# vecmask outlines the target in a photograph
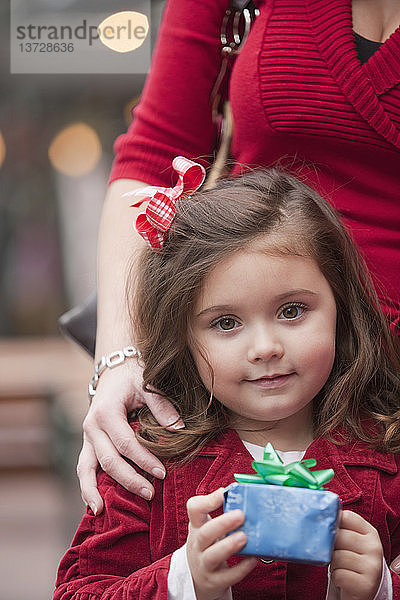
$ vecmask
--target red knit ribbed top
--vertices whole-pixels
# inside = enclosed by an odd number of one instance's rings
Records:
[[[395,315],[400,314],[400,27],[364,65],[360,64],[353,36],[351,0],[269,0],[258,2],[260,14],[234,67],[231,78],[230,97],[234,120],[233,155],[239,166],[270,166],[278,162],[298,174],[319,191],[339,210],[365,255],[375,279],[385,310],[389,310],[388,298],[395,302]],[[110,179],[131,178],[155,184],[170,185],[172,176],[170,166],[173,157],[182,154],[206,164],[213,147],[215,132],[211,118],[209,97],[220,63],[219,29],[230,0],[168,0],[152,66],[140,104],[128,133],[118,138],[115,146],[116,158]]]

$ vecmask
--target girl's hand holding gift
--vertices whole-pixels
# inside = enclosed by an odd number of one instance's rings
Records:
[[[383,550],[379,535],[376,529],[361,516],[349,510],[344,510],[341,515],[339,528],[335,538],[334,550],[331,565],[331,579],[335,586],[341,590],[340,600],[373,600],[378,590],[382,576]]]
[[[244,513],[238,509],[213,518],[208,514],[223,505],[223,487],[210,494],[205,496],[197,496],[190,498],[187,504],[187,510],[190,524],[187,542],[187,558],[195,589],[197,600],[216,600],[225,593],[228,588],[240,581],[253,570],[257,563],[257,558],[246,558],[230,569],[226,563],[227,559],[242,549],[246,543],[246,536],[241,531],[225,537],[230,532],[241,526],[244,520]]]

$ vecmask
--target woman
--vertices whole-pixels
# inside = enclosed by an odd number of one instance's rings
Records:
[[[234,121],[233,157],[238,165],[267,166],[278,162],[294,172],[328,199],[340,212],[365,256],[375,281],[383,309],[395,328],[400,312],[400,277],[392,270],[400,261],[400,220],[398,175],[400,158],[400,6],[397,0],[296,0],[258,1],[260,13],[234,66],[231,78],[230,97]],[[134,343],[134,332],[129,330],[125,304],[125,273],[130,259],[143,242],[133,230],[132,222],[140,209],[130,208],[132,199],[121,194],[145,184],[171,185],[170,163],[173,157],[182,154],[207,165],[214,143],[215,134],[209,99],[220,64],[219,31],[229,0],[168,0],[151,71],[130,131],[116,142],[116,157],[102,219],[99,248],[99,305],[96,359]],[[177,428],[185,426],[166,399],[142,391],[141,367],[135,359],[126,359],[115,369],[106,368],[100,378],[84,427],[84,443],[78,466],[83,498],[97,514],[103,507],[96,483],[97,464],[128,489],[149,499],[155,491],[148,481],[136,473],[122,455],[159,478],[166,472],[161,462],[138,445],[126,420],[126,413],[146,403],[161,424]]]

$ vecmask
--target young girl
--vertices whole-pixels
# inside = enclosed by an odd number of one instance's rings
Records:
[[[145,408],[133,426],[140,441],[168,463],[164,481],[154,478],[155,498],[150,502],[133,495],[102,472],[98,482],[106,507],[97,518],[89,509],[60,565],[54,598],[58,600],[140,599],[197,600],[237,599],[300,600],[305,599],[378,600],[400,598],[400,577],[389,572],[387,565],[400,551],[400,476],[398,472],[400,445],[400,354],[355,248],[330,207],[318,195],[292,177],[276,170],[250,173],[236,179],[223,181],[213,190],[186,195],[199,185],[199,167],[184,159],[173,161],[181,177],[175,189],[153,190],[146,212],[138,217],[137,228],[150,245],[141,255],[138,280],[132,283],[134,325],[142,356],[145,387],[158,390],[175,404],[187,427],[173,432],[159,426]],[[259,458],[266,443],[271,441],[285,463],[314,456],[318,469],[333,467],[336,475],[326,488],[341,496],[343,507],[330,568],[259,560],[237,556],[247,541],[241,532],[225,536],[240,526],[245,516],[240,510],[222,514],[223,488],[233,481],[233,472],[250,473],[252,458]]]

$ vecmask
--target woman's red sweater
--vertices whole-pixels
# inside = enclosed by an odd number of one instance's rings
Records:
[[[373,275],[384,310],[392,313],[392,321],[400,316],[400,26],[364,66],[360,63],[353,38],[351,0],[267,0],[258,2],[260,13],[234,66],[230,84],[230,97],[234,120],[233,156],[238,166],[234,168],[281,165],[298,175],[318,191],[339,210],[365,257]],[[127,133],[118,138],[115,145],[116,155],[110,181],[120,178],[131,178],[154,184],[170,185],[173,179],[171,163],[173,157],[181,154],[207,165],[214,146],[215,132],[210,109],[210,94],[220,66],[219,31],[229,0],[169,0],[166,7],[152,66],[139,106],[135,110],[134,119]]]

